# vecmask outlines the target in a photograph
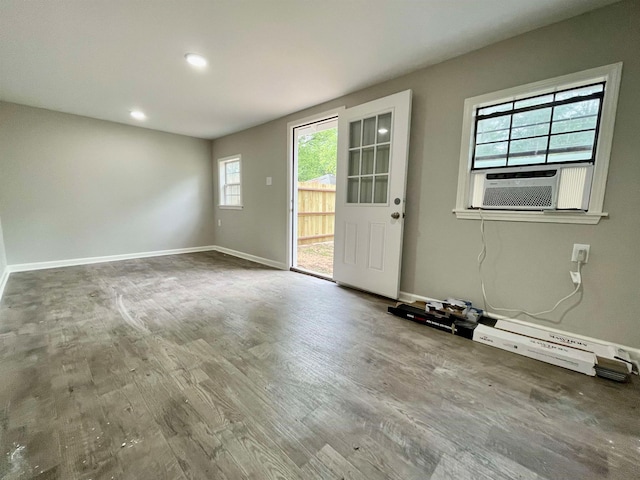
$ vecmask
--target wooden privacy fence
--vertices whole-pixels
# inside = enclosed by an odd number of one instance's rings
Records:
[[[322,184],[318,183],[298,182],[298,245],[306,245],[316,243],[333,241],[334,233],[335,209],[335,185]]]

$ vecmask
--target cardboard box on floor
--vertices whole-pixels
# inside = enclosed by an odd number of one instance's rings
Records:
[[[538,339],[543,341],[557,344],[595,354],[597,363],[602,365],[606,364],[608,369],[615,365],[617,370],[623,369],[628,373],[632,373],[632,364],[628,363],[630,359],[628,353],[620,350],[614,346],[599,343],[574,337],[569,334],[560,333],[524,325],[506,320],[497,320],[494,328]],[[617,361],[616,357],[626,360],[627,362],[618,360]]]
[[[525,356],[592,376],[596,375],[595,367],[596,361],[596,354],[530,337],[479,324],[474,331],[472,340]]]

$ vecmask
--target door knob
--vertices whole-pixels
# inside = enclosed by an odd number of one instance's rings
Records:
[[[391,218],[395,219],[399,219],[400,217],[400,213],[398,212],[394,212],[391,214]]]

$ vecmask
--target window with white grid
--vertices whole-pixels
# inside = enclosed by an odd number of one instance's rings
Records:
[[[226,208],[242,208],[241,167],[241,155],[232,156],[218,159],[219,183],[219,206]]]

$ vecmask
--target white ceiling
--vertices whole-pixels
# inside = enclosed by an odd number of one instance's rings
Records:
[[[250,127],[544,25],[615,2],[611,0],[201,0],[0,0],[0,100],[205,138],[214,138]],[[198,52],[209,59],[209,66],[200,72],[187,65],[183,57],[186,52]],[[149,116],[142,124],[130,118],[127,112],[138,107]]]

